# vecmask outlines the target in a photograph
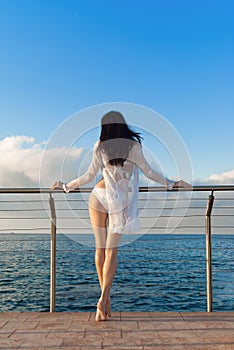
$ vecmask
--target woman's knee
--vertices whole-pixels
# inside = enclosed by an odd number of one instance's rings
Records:
[[[105,259],[109,259],[112,260],[117,259],[118,249],[119,248],[115,247],[113,248],[106,248],[105,251]]]
[[[101,260],[101,261],[105,259],[105,248],[96,248],[95,255],[95,259],[97,260]]]
[[[121,239],[122,235],[117,233],[110,233],[107,237],[106,248],[114,249],[117,248],[118,250],[119,243]]]

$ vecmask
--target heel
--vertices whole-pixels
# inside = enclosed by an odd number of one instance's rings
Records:
[[[98,322],[101,321],[106,321],[107,316],[106,313],[103,301],[98,300],[100,301],[97,304],[97,308],[95,320]]]
[[[109,317],[110,319],[111,315],[111,301],[110,296],[107,301],[106,308],[107,317]]]

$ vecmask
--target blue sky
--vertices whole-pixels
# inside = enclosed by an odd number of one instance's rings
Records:
[[[1,122],[0,139],[15,135],[34,137],[37,143],[47,140],[61,122],[80,110],[95,105],[114,101],[140,104],[158,111],[173,124],[183,139],[190,154],[194,171],[194,179],[207,179],[213,174],[229,173],[229,182],[234,183],[234,165],[232,152],[234,148],[234,97],[234,2],[230,0],[187,0],[121,1],[27,0],[0,0],[0,110]]]

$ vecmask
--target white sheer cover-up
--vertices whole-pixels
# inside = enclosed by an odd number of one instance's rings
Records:
[[[105,185],[106,190],[101,192],[101,196],[96,192],[97,188],[93,188],[93,192],[100,201],[108,213],[108,232],[118,233],[121,234],[138,232],[140,227],[139,223],[138,204],[139,181],[138,172],[139,167],[147,178],[151,179],[169,189],[173,187],[174,181],[165,178],[151,167],[144,156],[141,144],[138,142],[134,141],[127,158],[124,162],[123,166],[117,166],[109,164],[109,159],[106,153],[99,148],[99,140],[94,146],[93,151],[92,160],[86,172],[78,178],[69,182],[65,186],[66,192],[73,190],[94,180],[100,169],[101,170]]]

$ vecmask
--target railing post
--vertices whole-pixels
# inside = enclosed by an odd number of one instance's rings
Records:
[[[209,200],[207,205],[206,216],[206,264],[207,284],[207,312],[212,312],[213,308],[212,282],[212,253],[211,232],[211,213],[213,205],[214,199],[213,190],[210,196],[209,194]]]
[[[50,206],[51,218],[51,242],[50,261],[50,312],[55,312],[56,306],[56,214],[54,200],[50,192],[50,197],[49,202]]]

